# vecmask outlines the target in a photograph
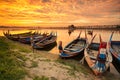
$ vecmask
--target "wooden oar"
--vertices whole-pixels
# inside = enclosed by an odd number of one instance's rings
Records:
[[[97,34],[95,34],[91,40],[90,45],[92,43]]]
[[[109,42],[113,41],[112,40],[112,38],[114,33],[113,31],[110,37]]]
[[[110,36],[110,38],[108,44],[108,48],[110,48],[111,43],[114,32],[112,32]]]
[[[99,33],[100,43],[103,42],[100,34]]]
[[[87,39],[87,34],[85,29],[85,39]]]
[[[80,36],[82,32],[81,30],[77,38],[77,39],[81,37]]]

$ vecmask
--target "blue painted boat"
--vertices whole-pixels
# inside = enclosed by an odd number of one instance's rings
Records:
[[[52,45],[56,45],[57,35],[57,33],[52,32],[48,35],[50,36],[48,36],[34,44],[33,47],[33,48],[38,49],[44,49],[54,46]]]
[[[109,46],[109,50],[113,57],[113,61],[112,62],[115,67],[118,71],[120,74],[120,41],[113,41],[112,38],[114,33],[113,31],[110,37],[109,44],[108,42]]]
[[[80,52],[84,51],[85,48],[87,43],[87,37],[85,38],[80,38],[81,31],[79,35],[76,39],[75,39],[66,45],[62,51],[59,49],[60,55],[59,53],[60,57],[64,58],[68,58],[76,56],[80,54],[84,54]],[[86,32],[85,31],[85,33],[86,33]],[[60,45],[59,46],[60,48]],[[61,47],[62,47],[62,46],[61,45]]]
[[[84,56],[86,61],[88,65],[94,73],[96,75],[100,75],[107,71],[109,69],[110,65],[110,64],[112,61],[112,56],[110,52],[109,54],[109,51],[107,49],[107,42],[103,42],[100,35],[100,43],[98,42],[99,43],[93,42],[93,41],[96,35],[95,34],[91,41],[87,46],[85,50],[84,51]]]
[[[35,43],[43,39],[49,35],[45,34],[47,35],[39,34],[32,34],[34,35],[23,37],[19,37],[19,42],[26,44],[31,44],[31,36],[33,38]]]

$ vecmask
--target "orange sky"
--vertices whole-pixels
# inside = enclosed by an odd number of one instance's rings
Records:
[[[0,25],[7,26],[43,26],[47,27],[52,26],[56,27],[67,26],[71,24],[73,24],[77,26],[84,25],[103,25],[120,24],[120,0],[0,0]]]

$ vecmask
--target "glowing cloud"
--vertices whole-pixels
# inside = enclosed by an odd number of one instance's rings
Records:
[[[104,24],[108,25],[115,24],[119,24],[120,22],[120,0],[0,0],[0,25],[9,26],[47,26],[56,26],[54,27],[61,26],[68,26],[69,24],[80,25],[104,25]]]

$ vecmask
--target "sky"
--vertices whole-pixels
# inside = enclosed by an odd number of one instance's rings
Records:
[[[120,24],[120,0],[0,0],[0,25],[5,26],[32,26],[51,27],[60,27],[64,26],[64,27],[72,24],[76,26],[80,26],[95,25],[113,25]]]

